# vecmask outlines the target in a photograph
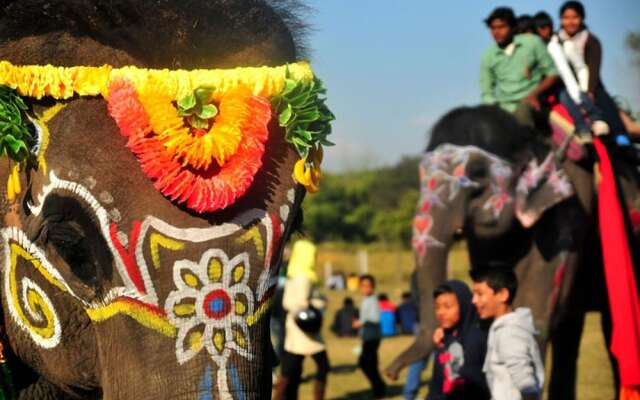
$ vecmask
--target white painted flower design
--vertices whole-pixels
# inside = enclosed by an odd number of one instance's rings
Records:
[[[203,254],[198,264],[189,260],[178,260],[174,265],[173,275],[176,288],[169,295],[165,304],[165,310],[169,319],[177,327],[176,351],[177,361],[182,364],[193,358],[204,348],[219,366],[226,364],[226,360],[232,352],[249,359],[253,356],[249,351],[249,339],[247,318],[253,314],[254,296],[247,283],[250,272],[249,258],[247,253],[241,253],[230,260],[221,249],[210,249]]]

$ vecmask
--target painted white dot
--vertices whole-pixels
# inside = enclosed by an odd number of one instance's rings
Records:
[[[290,203],[293,204],[295,200],[295,189],[290,189],[287,193],[287,198]]]
[[[289,206],[287,205],[282,205],[280,208],[280,216],[282,221],[286,221],[288,219],[289,213]]]
[[[96,186],[97,182],[95,178],[91,176],[88,177],[84,179],[84,184],[87,188],[91,190],[92,189]]]
[[[113,202],[114,201],[113,197],[109,192],[105,191],[104,191],[100,193],[99,196],[100,201],[106,204],[109,204]]]
[[[117,223],[118,222],[120,222],[122,218],[120,213],[118,209],[115,208],[110,211],[109,210],[109,215],[110,219]]]

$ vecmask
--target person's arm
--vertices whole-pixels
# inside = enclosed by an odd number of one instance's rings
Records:
[[[600,42],[593,34],[589,33],[589,37],[585,45],[585,61],[588,68],[588,93],[592,99],[595,92],[600,82],[600,71],[602,59],[602,48]]]
[[[480,79],[479,81],[481,93],[481,99],[482,103],[489,104],[496,104],[497,100],[494,94],[495,80],[494,75],[491,69],[488,55],[487,56],[487,52],[482,58],[480,68]]]
[[[558,74],[553,61],[544,44],[538,37],[533,46],[533,53],[537,60],[538,69],[540,68],[544,78],[533,91],[529,93],[525,99],[535,110],[540,111],[541,107],[538,99],[541,94],[549,90],[558,80]]]
[[[511,380],[521,393],[524,399],[538,399],[540,395],[540,389],[529,350],[530,333],[520,328],[515,328],[503,327],[496,341],[498,354],[500,358],[504,363],[511,378]]]

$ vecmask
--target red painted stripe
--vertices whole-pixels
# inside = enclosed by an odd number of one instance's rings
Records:
[[[140,232],[141,226],[140,221],[133,221],[131,231],[129,237],[128,249],[125,249],[117,236],[117,224],[110,224],[110,237],[120,256],[129,277],[140,294],[147,294],[146,289],[138,266],[135,260],[135,251]]]

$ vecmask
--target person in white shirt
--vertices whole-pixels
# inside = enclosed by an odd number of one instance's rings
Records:
[[[572,40],[562,40],[559,35],[553,33],[553,22],[550,16],[544,12],[539,12],[534,17],[537,33],[547,45],[547,49],[553,60],[564,86],[559,93],[559,99],[574,121],[575,130],[578,136],[589,141],[592,132],[598,135],[609,134],[609,125],[605,122],[601,111],[587,93],[589,82],[589,70],[578,48]],[[588,120],[585,119],[585,113]]]

